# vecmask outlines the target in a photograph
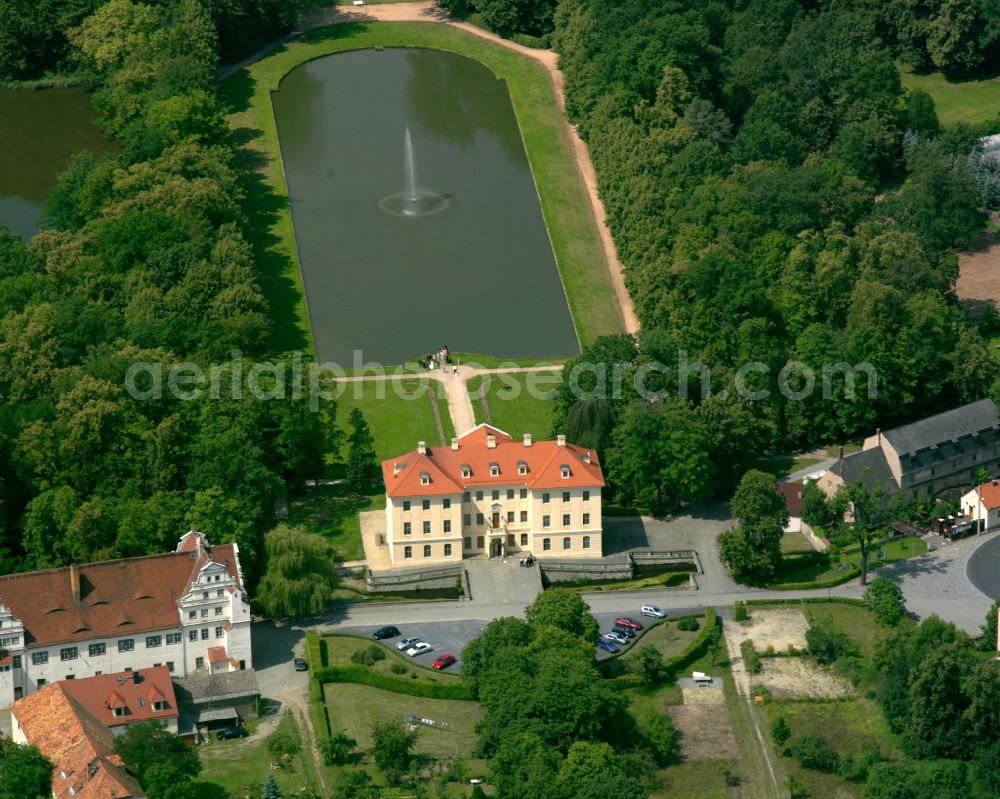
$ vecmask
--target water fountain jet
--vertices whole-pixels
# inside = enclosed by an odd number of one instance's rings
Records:
[[[438,213],[446,209],[450,204],[450,199],[429,189],[421,188],[417,182],[415,157],[411,133],[407,125],[404,136],[404,168],[406,179],[406,191],[386,196],[378,203],[382,211],[396,216],[413,217],[425,216]]]

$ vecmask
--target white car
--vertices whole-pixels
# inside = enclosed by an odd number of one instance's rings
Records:
[[[609,632],[603,636],[605,640],[609,640],[621,646],[625,646],[629,643],[629,639],[627,637],[615,632]]]
[[[641,607],[641,615],[653,617],[659,619],[663,619],[666,617],[666,613],[661,609],[655,606],[649,605]]]
[[[395,648],[400,651],[404,651],[407,650],[416,644],[421,642],[419,638],[405,638],[395,644]]]
[[[407,648],[406,654],[411,657],[415,657],[433,651],[431,645],[425,642],[417,642],[417,643],[408,649]]]

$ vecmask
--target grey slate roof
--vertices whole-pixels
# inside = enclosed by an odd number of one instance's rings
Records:
[[[175,694],[179,705],[188,705],[206,702],[216,702],[251,698],[260,694],[260,691],[253,668],[237,671],[206,675],[191,676],[181,679],[174,679]]]
[[[891,494],[898,491],[899,487],[892,474],[882,449],[878,447],[853,453],[836,462],[830,467],[830,471],[842,477],[846,483],[861,482],[868,491],[872,491],[876,486],[880,486]]]
[[[898,454],[913,453],[923,449],[949,443],[953,440],[991,429],[1000,423],[996,407],[990,399],[983,399],[883,433],[883,437],[891,444]]]

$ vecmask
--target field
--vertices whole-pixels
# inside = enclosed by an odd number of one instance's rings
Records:
[[[410,46],[442,49],[482,61],[508,84],[578,337],[586,343],[601,335],[622,332],[624,324],[614,292],[599,233],[575,159],[575,153],[546,69],[530,58],[447,25],[432,23],[389,23],[365,22],[335,25],[306,32],[221,83],[221,91],[235,139],[243,144],[248,163],[255,168],[254,176],[245,187],[250,236],[264,293],[270,304],[274,328],[272,343],[274,350],[309,349],[311,342],[309,319],[289,211],[289,203],[270,98],[283,75],[305,61],[333,53],[377,46]]]
[[[416,448],[418,441],[423,440],[430,446],[444,445],[454,434],[443,391],[434,381],[407,378],[398,380],[343,383],[344,391],[337,398],[336,424],[348,436],[350,432],[348,417],[355,406],[361,409],[374,437],[377,458],[384,460]],[[430,394],[432,389],[437,397],[437,406],[442,427],[439,431]],[[347,458],[346,436],[342,457]]]
[[[955,82],[949,80],[939,72],[917,74],[911,68],[900,65],[899,70],[902,83],[906,89],[918,88],[924,90],[933,98],[938,116],[942,123],[962,122],[973,125],[994,122],[997,129],[989,132],[1000,132],[1000,81],[993,78]]]
[[[487,421],[517,438],[526,433],[531,433],[536,440],[550,438],[553,433],[553,396],[561,381],[561,374],[557,372],[532,372],[528,373],[502,373],[472,377],[467,384],[477,423]]]

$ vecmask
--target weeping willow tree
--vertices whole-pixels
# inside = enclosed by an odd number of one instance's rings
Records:
[[[265,536],[265,547],[267,555],[267,568],[259,584],[255,599],[259,608],[265,615],[273,617],[302,615],[322,612],[326,607],[332,592],[339,585],[333,550],[324,538],[301,528],[280,524]]]

